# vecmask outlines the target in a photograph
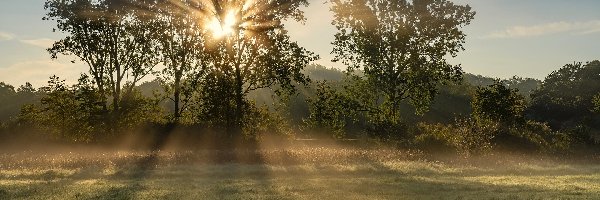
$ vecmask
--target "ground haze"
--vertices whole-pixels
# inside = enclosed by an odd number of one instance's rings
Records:
[[[457,158],[434,158],[418,152],[402,150],[374,149],[361,149],[333,146],[329,147],[297,147],[285,149],[244,150],[240,149],[231,151],[205,150],[169,152],[163,151],[127,151],[101,150],[88,148],[83,150],[65,149],[53,151],[6,151],[0,154],[0,199],[596,199],[600,198],[600,165],[584,161],[570,162],[547,158],[536,158],[514,155],[494,155],[467,159]]]

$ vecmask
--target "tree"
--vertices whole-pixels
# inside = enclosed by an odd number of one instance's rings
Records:
[[[38,129],[48,136],[57,139],[66,139],[74,141],[89,142],[99,135],[94,134],[102,125],[98,119],[101,108],[99,98],[91,98],[85,95],[98,95],[94,92],[90,94],[89,90],[90,86],[87,81],[89,79],[83,75],[79,83],[71,87],[67,86],[64,81],[55,76],[51,76],[47,86],[40,88],[45,94],[41,99],[40,105],[29,104],[22,107],[19,117],[20,122]]]
[[[7,84],[3,82],[0,82],[0,122],[7,122],[15,118],[18,114],[22,105],[37,103],[40,99],[42,95],[42,92],[37,90],[28,82],[23,85],[19,86],[16,91],[14,86]]]
[[[16,99],[17,93],[15,90],[14,86],[7,84],[3,82],[0,82],[0,102],[2,102],[0,105],[0,122],[7,121],[19,111],[15,109],[15,104],[14,100]]]
[[[334,24],[338,30],[335,39],[333,52],[335,56],[334,61],[340,61],[348,66],[348,70],[360,69],[364,71],[364,78],[373,84],[376,92],[381,93],[384,97],[383,101],[377,112],[383,114],[387,120],[399,121],[399,108],[402,100],[408,99],[417,109],[419,113],[424,112],[436,93],[438,85],[450,81],[460,80],[462,72],[460,66],[453,66],[446,61],[447,55],[455,57],[457,53],[463,49],[465,35],[460,29],[470,23],[475,13],[471,11],[471,7],[458,5],[446,0],[383,1],[379,0],[333,0]]]
[[[530,100],[530,95],[537,89],[541,86],[542,82],[542,81],[536,79],[530,78],[526,78],[515,76],[511,77],[513,78],[507,79],[502,81],[503,84],[509,88],[514,89],[518,89],[519,94],[523,96],[528,100]]]
[[[179,123],[184,111],[189,109],[194,99],[194,94],[199,90],[203,80],[202,79],[206,74],[208,64],[206,58],[206,42],[205,37],[207,29],[203,28],[202,20],[202,16],[195,12],[199,5],[192,4],[193,1],[185,0],[180,1],[160,1],[155,8],[156,16],[158,27],[156,36],[160,45],[161,60],[166,67],[162,71],[159,76],[162,84],[173,102],[173,122]]]
[[[598,94],[594,96],[592,100],[594,107],[593,106],[593,111],[597,113],[600,113],[600,93],[598,93]]]
[[[57,25],[56,31],[60,31],[68,36],[55,43],[48,50],[53,58],[57,58],[59,54],[74,55],[89,66],[89,73],[98,91],[103,97],[110,95],[112,99],[112,107],[114,112],[119,113],[122,97],[130,94],[137,83],[150,72],[157,63],[156,44],[152,37],[154,33],[146,11],[142,5],[150,5],[145,1],[123,0],[47,0],[44,7],[48,12],[44,19],[55,21]],[[104,98],[104,110],[107,110],[108,101]]]
[[[357,107],[356,102],[346,94],[343,94],[331,87],[332,84],[326,81],[320,81],[316,83],[316,92],[314,97],[308,100],[310,113],[305,122],[308,128],[319,133],[324,132],[332,135],[336,138],[342,138],[346,136],[349,123],[353,121],[359,113],[352,109],[347,109],[350,108]]]
[[[592,111],[594,106],[593,103],[594,95],[600,93],[600,61],[593,61],[585,64],[579,63],[568,64],[548,75],[545,79],[541,87],[532,94],[532,105],[530,109],[531,116],[538,120],[549,122],[553,128],[565,128],[592,118],[596,115]]]
[[[600,115],[594,112],[594,107],[599,104],[594,104],[594,96],[600,93],[600,61],[591,61],[593,62],[567,64],[547,76],[539,89],[532,94],[532,104],[528,110],[529,116],[536,120],[546,122],[554,129],[569,133],[572,139],[580,143],[595,146],[600,142],[597,137],[600,132]]]
[[[16,92],[13,86],[9,84],[3,83],[5,82],[0,82],[0,99],[5,99],[10,97],[16,94]]]
[[[292,91],[296,83],[305,83],[309,80],[300,72],[304,67],[319,57],[291,40],[283,24],[284,20],[291,19],[300,21],[304,19],[299,7],[308,5],[307,0],[271,0],[237,1],[213,0],[204,4],[198,12],[204,13],[205,28],[209,29],[211,38],[207,54],[210,58],[210,70],[206,78],[207,82],[204,91],[206,110],[210,114],[221,116],[227,129],[230,134],[239,133],[244,125],[245,118],[252,105],[246,98],[248,93],[256,89],[278,87],[280,92],[287,91]]]
[[[478,87],[472,102],[473,113],[473,117],[478,121],[490,120],[511,126],[517,124],[521,124],[525,123],[524,112],[526,105],[524,97],[519,94],[517,89],[510,89],[503,84],[501,80],[496,80],[495,83],[487,87]]]

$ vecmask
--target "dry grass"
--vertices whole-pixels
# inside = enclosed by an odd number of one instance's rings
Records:
[[[421,154],[415,152],[391,150],[364,150],[332,147],[328,148],[298,148],[283,150],[191,151],[171,152],[111,151],[45,152],[10,152],[0,153],[0,199],[600,199],[600,165],[589,163],[572,164],[550,160],[500,156],[469,160],[458,160],[430,161]]]

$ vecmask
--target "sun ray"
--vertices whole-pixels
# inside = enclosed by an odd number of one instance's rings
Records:
[[[236,15],[235,11],[230,11],[222,18],[216,16],[209,22],[208,27],[216,37],[220,38],[221,37],[229,35],[234,33],[238,22],[237,23]]]

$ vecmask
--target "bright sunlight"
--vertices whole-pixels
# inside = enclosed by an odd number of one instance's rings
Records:
[[[596,47],[600,45],[600,1],[571,2],[539,0],[525,1],[437,0],[46,0],[16,1],[0,0],[0,20],[0,38],[0,199],[300,199],[600,199],[600,58]]]
[[[222,19],[221,20],[219,16],[215,16],[212,21],[209,22],[208,27],[216,37],[220,38],[221,37],[232,34],[234,31],[235,26],[237,22],[236,17],[236,13],[233,11],[229,11],[226,16]]]

